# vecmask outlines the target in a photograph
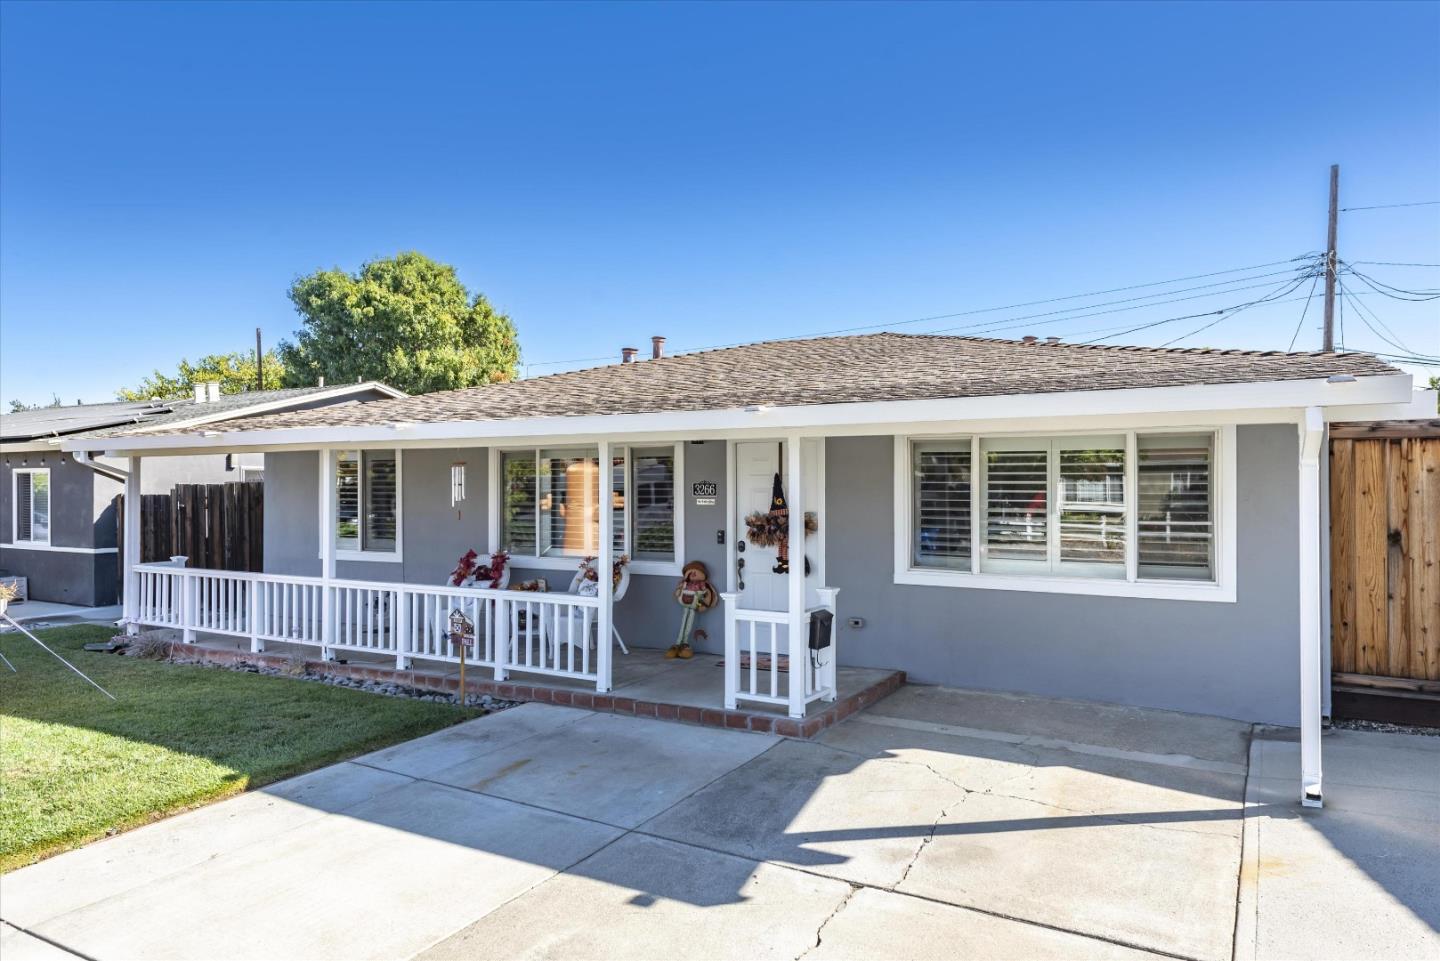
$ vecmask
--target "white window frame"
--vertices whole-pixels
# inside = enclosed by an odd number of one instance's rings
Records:
[[[626,504],[623,553],[631,556],[629,567],[632,574],[679,575],[682,569],[685,546],[684,515],[684,441],[658,441],[653,443],[611,444],[610,457],[625,457],[624,495]],[[672,449],[674,468],[674,557],[670,560],[633,558],[633,511],[628,509],[633,503],[633,461],[630,450],[655,451],[665,448]],[[489,479],[489,524],[493,542],[503,548],[500,494],[502,484],[501,461],[505,454],[532,454],[538,460],[541,451],[598,453],[598,446],[566,444],[538,446],[532,445],[491,448]],[[511,553],[514,567],[550,570],[574,570],[578,568],[579,556]],[[609,465],[599,465],[601,494],[611,492],[612,477]],[[537,552],[539,526],[537,522]]]
[[[353,561],[395,563],[403,561],[403,533],[404,518],[403,481],[403,448],[345,446],[325,449],[322,476],[322,482],[331,488],[328,517],[324,517],[326,500],[323,490],[321,495],[322,529],[336,546],[333,554],[336,561]],[[339,455],[351,450],[360,455],[357,480],[357,493],[360,517],[359,522],[363,527],[365,507],[365,487],[362,455],[367,451],[391,451],[395,454],[396,472],[396,547],[391,551],[339,549],[334,488],[336,481],[336,463]]]
[[[12,469],[12,507],[11,518],[12,544],[18,547],[39,547],[50,546],[52,542],[55,515],[54,488],[50,468],[46,467],[29,468],[23,467]],[[33,475],[44,475],[46,480],[49,516],[44,540],[34,538],[33,501]],[[23,539],[19,538],[19,514],[18,479],[19,475],[31,475],[31,538]]]
[[[1235,425],[1206,425],[1167,427],[1113,428],[1066,431],[1040,431],[894,435],[894,514],[894,580],[895,584],[1233,603],[1236,599],[1237,537],[1236,502]],[[985,516],[982,442],[989,439],[1008,438],[1058,441],[1068,437],[1092,437],[1099,436],[1124,436],[1126,455],[1126,570],[1124,579],[1047,573],[1011,574],[984,572],[981,555]],[[1212,490],[1214,579],[1206,581],[1147,579],[1138,576],[1138,456],[1138,435],[1213,434]],[[915,566],[912,557],[912,442],[939,441],[969,442],[971,457],[971,568],[968,572]],[[1052,480],[1047,495],[1047,514],[1058,486]],[[1049,522],[1052,536],[1058,535],[1058,517]]]

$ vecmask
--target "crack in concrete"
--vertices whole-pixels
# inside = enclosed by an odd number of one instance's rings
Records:
[[[822,944],[823,932],[826,927],[848,904],[857,893],[862,889],[864,885],[848,882],[850,888],[845,895],[832,911],[817,926],[814,943],[797,955],[794,961],[800,961]]]

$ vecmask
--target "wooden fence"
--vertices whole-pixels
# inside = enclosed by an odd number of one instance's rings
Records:
[[[1331,629],[1332,670],[1339,673],[1440,681],[1440,420],[1331,425],[1330,436]]]
[[[263,571],[263,483],[258,481],[206,484],[177,485],[170,494],[142,494],[140,539],[142,563],[165,561],[176,554],[188,557],[190,567],[235,571],[258,572]],[[117,540],[122,558],[124,549],[124,494],[116,496]]]

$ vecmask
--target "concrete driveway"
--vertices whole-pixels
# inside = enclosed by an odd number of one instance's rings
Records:
[[[1296,744],[1219,719],[1025,697],[910,687],[809,742],[539,705],[522,706],[89,846],[0,879],[2,957],[183,958],[817,958],[1440,957],[1440,739],[1343,733],[1327,737],[1327,810],[1302,813],[1296,804]]]

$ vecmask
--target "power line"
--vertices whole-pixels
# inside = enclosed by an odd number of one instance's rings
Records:
[[[1400,262],[1353,261],[1348,263],[1356,265],[1369,265],[1426,268],[1440,268],[1440,263],[1422,263]]]
[[[1366,326],[1380,339],[1388,345],[1398,350],[1414,353],[1413,349],[1395,339],[1385,336],[1376,325],[1371,323],[1362,311],[1358,302],[1353,302],[1352,308]],[[1340,286],[1341,297],[1348,299],[1350,293],[1341,281]],[[1390,331],[1391,336],[1394,337],[1394,332]]]
[[[1359,312],[1366,315],[1388,335],[1392,344],[1403,350],[1414,352],[1412,348],[1400,341],[1399,335],[1392,329],[1388,327],[1375,311],[1365,305],[1358,299],[1358,295],[1347,287],[1346,292],[1351,299],[1353,307]]]
[[[1218,317],[1223,319],[1223,315],[1245,309],[1271,300],[1295,289],[1307,279],[1316,274],[1312,271],[1293,281],[1278,285],[1272,289],[1272,293],[1248,302],[1218,309],[1164,319],[1143,324],[1124,331],[1116,336],[1121,336],[1184,320],[1205,317]],[[1096,343],[1093,339],[1084,343]]]
[[[978,323],[933,329],[922,332],[928,334],[948,333],[962,330],[992,332],[1009,329],[1018,326],[1040,326],[1063,322],[1070,320],[1112,314],[1250,290],[1271,287],[1271,285],[1263,283],[1210,291],[1187,296],[1102,310],[1091,310],[1091,308],[1106,306],[1105,302],[1074,308],[1023,315]],[[1111,304],[1124,304],[1139,298],[1107,302]],[[1074,314],[1073,310],[1090,310],[1090,313]],[[1301,279],[1308,278],[1311,274],[1307,272]],[[1056,313],[1069,316],[1055,317]],[[1276,273],[1291,273],[1289,270]],[[1016,323],[1031,321],[1035,323]]]
[[[1396,287],[1377,280],[1369,275],[1357,270],[1352,266],[1346,263],[1347,273],[1357,277],[1374,291],[1392,299],[1413,302],[1423,302],[1440,298],[1440,291],[1434,290],[1412,290]]]
[[[1218,316],[1212,321],[1188,333],[1172,339],[1161,344],[1160,347],[1168,347],[1203,331],[1211,328],[1224,321],[1232,318],[1239,313],[1259,304],[1274,300],[1299,288],[1303,283],[1303,276],[1285,289],[1247,304],[1239,306],[1228,312]]]
[[[1309,294],[1305,299],[1305,305],[1291,340],[1287,348],[1287,352],[1292,352],[1299,333],[1302,328],[1304,319],[1308,313],[1308,309],[1315,295],[1315,290],[1318,285],[1319,279],[1318,273],[1314,280]]]
[[[1082,298],[1136,290],[1296,263],[1311,258],[1315,254],[1306,254],[1286,259],[1168,279],[1033,301],[928,316],[899,321],[893,321],[803,334],[781,339],[797,339],[908,325],[1049,304]],[[526,369],[612,359],[610,355],[526,363]],[[1289,271],[1277,271],[1271,273],[1230,280],[1186,289],[1195,290],[1213,286],[1224,286],[1249,280],[1281,275]],[[1159,291],[1152,295],[1090,305],[1076,309],[1081,310],[1178,293],[1183,291]],[[731,343],[679,348],[675,353],[684,353],[743,345],[746,341]]]
[[[1339,208],[1341,212],[1398,208],[1434,205],[1440,205],[1440,200],[1433,200],[1431,201],[1400,203]]]

